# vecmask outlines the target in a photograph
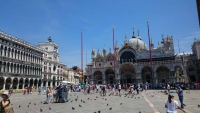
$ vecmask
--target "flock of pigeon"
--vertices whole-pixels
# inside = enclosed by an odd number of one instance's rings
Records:
[[[68,100],[68,103],[77,102],[79,103],[78,107],[80,108],[82,107],[81,103],[84,104],[87,102],[89,103],[93,100],[96,101],[97,99],[101,99],[105,101],[110,97],[108,96],[112,96],[112,94],[110,94],[106,97],[98,97],[98,96],[91,98],[92,97],[88,98],[84,99],[86,100],[80,99],[78,98],[80,97],[75,94],[77,93],[72,94],[74,95],[70,94],[68,95],[72,97],[72,98]],[[122,97],[123,94],[123,97],[127,98],[140,99],[140,96],[132,95],[131,95],[127,93],[123,92],[122,95],[119,95],[119,98]],[[146,95],[150,97],[154,97],[156,95],[160,93],[165,93],[162,91],[156,91],[152,93],[148,92],[150,93],[146,93]],[[107,103],[105,106],[108,106],[108,110],[112,110],[113,109],[112,106]],[[100,113],[103,111],[99,110],[97,111],[93,112],[95,113]],[[27,108],[29,108],[32,103],[30,103],[32,102],[28,103]],[[41,108],[40,107],[40,112],[44,112],[45,111]],[[76,107],[72,107],[71,110],[76,110]],[[96,94],[94,93],[90,93],[90,95]],[[123,105],[123,103],[119,103],[119,105]],[[51,106],[50,108],[49,106],[49,110],[52,110]],[[19,108],[21,108],[21,105],[19,105]],[[36,103],[32,104],[35,105],[36,105]],[[43,103],[42,100],[41,103]],[[197,106],[200,107],[200,105]],[[138,112],[141,113],[141,111]],[[45,112],[47,112],[46,110]],[[72,99],[73,98],[75,99]]]

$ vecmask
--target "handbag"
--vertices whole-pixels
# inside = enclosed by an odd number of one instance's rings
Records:
[[[14,113],[14,110],[12,105],[11,107],[10,103],[8,106],[4,107],[5,113]]]
[[[52,97],[52,93],[49,93],[49,96]]]

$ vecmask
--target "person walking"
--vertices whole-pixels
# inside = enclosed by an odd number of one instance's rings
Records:
[[[177,113],[177,109],[179,109],[185,113],[187,112],[183,111],[185,110],[181,108],[176,100],[174,100],[174,95],[170,93],[168,96],[168,98],[165,102],[165,108],[167,108],[166,111],[166,113]]]
[[[184,105],[185,105],[183,102],[183,98],[184,100],[183,95],[183,90],[179,85],[178,88],[176,91],[179,97],[179,100],[181,104],[181,108],[184,109]]]
[[[168,95],[170,92],[170,85],[168,83],[167,88],[168,93],[167,91]]]
[[[39,85],[38,91],[38,95],[41,95],[41,90],[42,90],[40,86]]]
[[[119,96],[121,96],[121,92],[120,94],[121,89],[121,85],[120,82],[118,86]]]
[[[44,104],[49,104],[50,102],[50,97],[52,94],[51,87],[47,87],[46,96],[46,100]]]

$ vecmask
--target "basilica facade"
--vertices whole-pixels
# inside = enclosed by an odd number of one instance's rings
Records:
[[[125,39],[123,43],[120,48],[116,43],[114,51],[109,50],[107,53],[105,45],[102,52],[98,51],[96,52],[93,47],[91,54],[92,56],[92,63],[87,64],[86,68],[87,78],[87,82],[91,84],[102,84],[107,83],[105,84],[119,83],[123,84],[128,83],[164,83],[187,82],[194,82],[199,80],[198,69],[199,71],[199,64],[191,63],[191,59],[194,54],[189,54],[185,53],[179,54],[175,54],[174,49],[173,36],[162,37],[160,42],[158,42],[158,47],[154,47],[153,39],[150,42],[150,47],[152,54],[152,67],[150,64],[150,54],[149,47],[142,41],[142,37],[138,34],[139,35],[135,37],[134,30],[132,36],[129,40],[125,35]],[[200,58],[194,58],[194,62]],[[197,51],[199,50],[194,50]]]

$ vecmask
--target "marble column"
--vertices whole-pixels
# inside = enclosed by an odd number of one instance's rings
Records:
[[[24,89],[25,83],[23,79],[22,89]]]
[[[6,82],[4,82],[3,86],[3,90],[5,90]]]
[[[16,89],[19,89],[19,81],[20,81],[18,77],[18,81]]]

